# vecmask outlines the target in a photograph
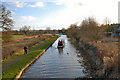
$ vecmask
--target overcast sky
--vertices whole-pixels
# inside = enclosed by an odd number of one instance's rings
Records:
[[[14,27],[14,29],[18,29],[23,26],[26,25],[33,27],[31,28],[32,30],[34,26],[34,29],[46,29],[46,27],[50,27],[53,29],[60,29],[64,27],[64,28],[68,28],[69,25],[74,23],[78,23],[80,24],[83,19],[90,17],[94,17],[100,24],[104,23],[104,20],[106,17],[111,20],[109,21],[112,23],[118,23],[118,4],[119,0],[24,0],[24,2],[21,0],[2,0],[2,4],[6,6],[8,10],[10,10],[12,13],[12,17],[15,22]]]

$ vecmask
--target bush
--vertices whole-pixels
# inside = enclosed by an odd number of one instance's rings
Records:
[[[99,27],[97,22],[92,18],[89,18],[85,20],[84,19],[80,27],[80,35],[83,40],[91,42],[96,42],[101,39],[103,38],[103,29],[102,31],[101,27]]]
[[[2,38],[3,42],[7,43],[7,42],[11,41],[12,37],[12,31],[8,30],[8,31],[2,33]]]
[[[94,18],[89,18],[84,20],[83,20],[80,26],[77,26],[77,24],[74,24],[70,25],[70,28],[68,28],[67,36],[77,41],[80,41],[81,38],[84,42],[97,42],[97,41],[102,39],[104,35],[104,28],[100,26],[98,26],[97,20],[96,22]]]

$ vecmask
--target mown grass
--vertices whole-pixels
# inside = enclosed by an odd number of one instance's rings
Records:
[[[12,38],[16,39],[17,38],[27,37],[25,36],[27,35],[12,35]]]
[[[12,80],[12,79],[16,77],[23,67],[25,67],[25,65],[29,63],[38,55],[45,49],[51,45],[51,43],[52,43],[56,40],[58,36],[55,36],[53,37],[47,42],[43,45],[34,51],[33,51],[25,56],[15,63],[10,66],[3,72],[2,77],[3,79],[8,78]]]

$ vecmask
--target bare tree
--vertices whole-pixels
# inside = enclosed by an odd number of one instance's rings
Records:
[[[101,27],[99,27],[97,22],[96,22],[94,18],[89,18],[85,20],[84,19],[80,27],[80,34],[81,38],[85,40],[86,41],[90,41],[91,42],[95,41],[95,42],[103,38],[103,29],[102,31]]]
[[[66,34],[67,32],[67,31],[63,26],[62,30],[61,28],[62,34]]]
[[[51,28],[49,27],[47,27],[46,30],[51,30]]]
[[[81,29],[75,24],[71,24],[70,27],[69,29],[68,27],[67,36],[76,40],[79,41],[80,39],[79,30]]]
[[[11,28],[13,25],[13,20],[11,18],[11,11],[7,10],[6,9],[4,5],[0,5],[0,14],[1,12],[0,17],[0,28],[4,29],[2,30],[7,30],[7,28]]]
[[[30,26],[26,26],[26,25],[22,27],[21,26],[20,31],[21,31],[26,35],[27,35],[31,27]]]
[[[46,30],[47,33],[50,33],[51,28],[49,27],[47,27]]]
[[[11,18],[11,11],[5,9],[7,8],[5,6],[0,4],[0,27],[3,31],[2,38],[3,42],[9,42],[12,38],[12,33],[11,29],[13,26],[13,20]]]
[[[73,24],[69,26],[71,27],[69,27],[67,33],[68,37],[69,37],[77,41],[81,40],[80,39],[84,41],[85,42],[96,42],[101,39],[103,38],[104,34],[104,28],[99,26],[95,19],[90,17],[90,18],[83,20],[80,26],[77,26],[77,24]]]
[[[110,19],[106,17],[104,20],[104,26],[106,29],[106,31],[112,31],[111,27],[110,26]],[[113,28],[113,30],[114,30],[114,29]]]
[[[111,24],[110,23],[110,19],[106,17],[104,20],[104,24],[107,25]]]

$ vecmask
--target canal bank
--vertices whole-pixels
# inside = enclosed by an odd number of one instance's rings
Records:
[[[95,46],[95,44],[99,44],[98,43],[94,43],[94,46],[93,45],[93,44],[82,42],[84,41],[79,41],[79,42],[74,39],[71,38],[70,40],[73,45],[77,48],[77,50],[81,52],[81,56],[85,59],[84,60],[83,62],[80,61],[81,64],[82,62],[86,68],[86,72],[90,73],[88,74],[91,75],[92,78],[117,78],[118,74],[118,70],[117,66],[113,67],[115,66],[110,66],[113,64],[111,60],[111,58],[106,59],[106,61],[110,60],[108,61],[112,63],[107,64],[109,63],[105,63],[105,59],[106,55],[104,58],[104,56],[107,52],[108,50],[104,47],[102,46],[106,45],[103,43],[99,43],[102,45],[101,49],[102,48],[101,50],[100,47]]]
[[[66,78],[70,78],[74,79],[80,77],[86,77],[84,76],[91,77],[86,75],[88,75],[85,71],[85,69],[81,63],[78,62],[83,60],[83,58],[82,57],[78,57],[77,54],[82,54],[77,52],[75,47],[70,43],[68,37],[67,39],[66,35],[61,35],[55,42],[51,47],[49,47],[45,53],[32,65],[26,70],[21,79],[28,78],[54,78],[52,79],[57,78],[62,78],[60,79]],[[59,39],[60,41],[61,39],[65,41],[65,47],[61,49],[59,49],[57,47],[58,43]]]
[[[21,77],[25,71],[26,70],[33,64],[37,61],[38,58],[39,60],[40,56],[41,56],[45,53],[48,48],[52,46],[52,45],[58,38],[58,37],[49,45],[47,45],[49,46],[45,49],[38,55],[29,63],[22,69],[16,77],[16,79],[21,78]]]
[[[35,57],[39,55],[42,55],[40,54],[45,52],[45,49],[49,48],[47,47],[51,45],[51,43],[55,43],[54,42],[58,37],[59,36],[55,36],[51,38],[46,40],[47,42],[44,43],[44,45],[42,45],[39,47],[34,51],[33,51],[30,53],[26,55],[18,61],[10,66],[3,72],[2,77],[4,79],[8,79],[8,78],[12,80],[14,77],[15,79],[17,75],[17,78],[21,76],[19,75],[25,70],[23,69],[27,68],[27,64],[29,67],[29,63],[32,63],[32,60],[35,60]],[[18,76],[19,71],[20,73]],[[39,45],[38,43],[37,47]]]
[[[105,77],[104,73],[103,69],[104,70],[103,66],[103,62],[98,58],[97,52],[97,48],[88,44],[80,43],[78,44],[77,42],[73,44],[77,47],[78,51],[79,51],[83,54],[80,55],[83,57],[84,61],[81,62],[80,60],[80,63],[84,63],[82,64],[84,65],[86,69],[86,73],[87,71],[91,77],[94,78],[104,78]]]

